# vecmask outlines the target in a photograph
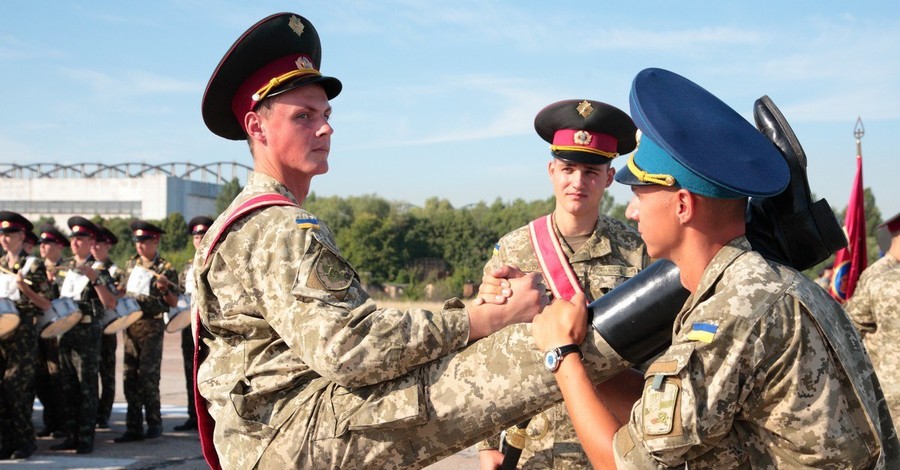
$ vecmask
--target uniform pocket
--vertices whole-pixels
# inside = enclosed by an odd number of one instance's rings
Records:
[[[333,396],[334,413],[338,418],[338,436],[347,431],[384,430],[403,428],[424,424],[427,418],[425,405],[424,390],[416,375],[412,373],[394,380],[352,390],[342,389]]]
[[[688,377],[686,368],[694,351],[694,343],[684,343],[672,346],[661,356],[650,364],[644,376],[645,380],[641,401],[639,430],[642,434],[646,447],[652,452],[699,443],[699,439],[694,432],[694,426],[684,424],[695,417],[695,395]]]

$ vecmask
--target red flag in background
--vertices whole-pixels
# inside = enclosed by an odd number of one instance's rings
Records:
[[[862,156],[857,154],[857,170],[850,196],[844,226],[848,241],[848,246],[837,252],[834,264],[830,292],[839,302],[843,303],[852,296],[859,276],[866,267],[867,263],[866,230],[862,169]]]

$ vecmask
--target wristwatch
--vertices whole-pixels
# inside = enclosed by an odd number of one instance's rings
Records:
[[[551,372],[556,372],[559,368],[563,357],[571,353],[577,353],[581,356],[580,350],[578,344],[568,344],[551,349],[545,353],[544,360],[544,365],[547,370]]]

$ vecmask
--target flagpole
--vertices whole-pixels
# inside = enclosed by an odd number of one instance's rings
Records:
[[[854,136],[856,137],[857,153],[857,158],[861,158],[862,154],[861,145],[861,139],[865,134],[864,126],[861,120],[861,116],[858,117],[854,130]]]

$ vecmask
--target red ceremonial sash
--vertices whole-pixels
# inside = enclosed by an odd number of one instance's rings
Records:
[[[213,441],[215,422],[209,413],[206,399],[200,395],[197,378],[199,359],[200,324],[199,309],[193,311],[194,341],[193,376],[194,380],[193,390],[202,452],[211,469],[216,470],[222,469]],[[271,193],[256,196],[244,202],[231,213],[225,222],[215,233],[204,258],[203,268],[206,268],[221,237],[233,223],[255,210],[271,206],[281,206],[288,205],[300,207],[283,195]]]
[[[553,227],[552,219],[549,215],[537,219],[529,223],[532,246],[545,280],[555,298],[559,298],[569,301],[576,293],[583,292],[578,279],[570,264]]]

